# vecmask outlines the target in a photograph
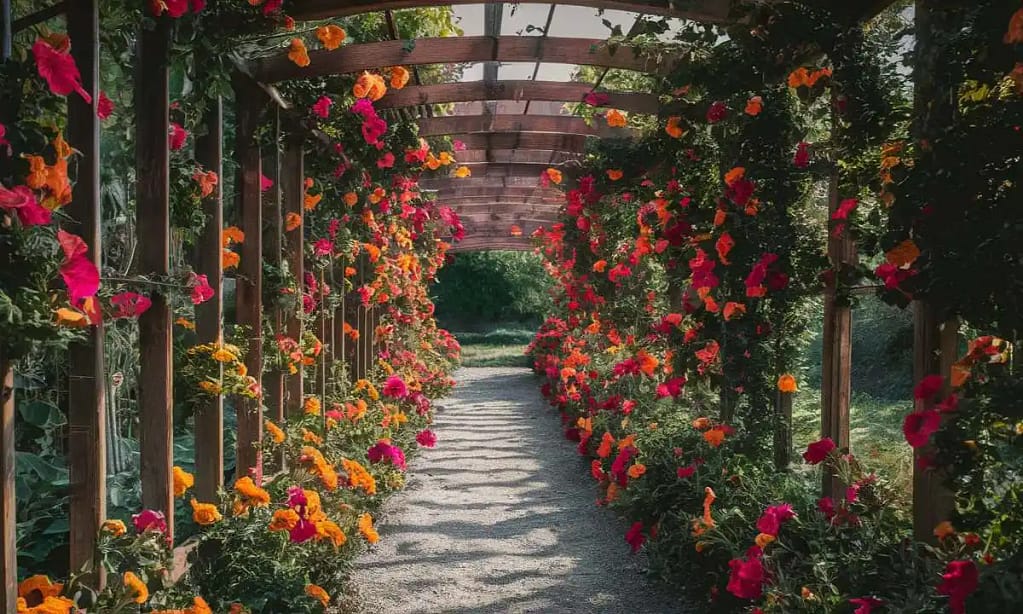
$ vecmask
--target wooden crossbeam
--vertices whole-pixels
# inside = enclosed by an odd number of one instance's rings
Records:
[[[461,165],[470,169],[473,177],[538,177],[547,169],[556,166],[544,162],[526,163],[494,163],[482,162]]]
[[[565,116],[521,115],[474,115],[462,116],[457,115],[443,117],[423,118],[419,120],[420,136],[438,136],[465,133],[481,133],[504,132],[513,133],[530,132],[553,133],[572,135],[597,136],[604,138],[628,138],[634,135],[635,131],[625,128],[611,128],[603,124],[588,125],[581,117]],[[561,148],[548,148],[555,151]]]
[[[562,202],[565,196],[559,191],[552,188],[530,187],[525,188],[521,187],[467,187],[454,183],[434,189],[437,199],[457,197],[467,198],[486,197],[510,199],[523,198],[530,198],[541,199],[545,201],[557,199]]]
[[[453,142],[459,141],[469,150],[495,150],[528,149],[584,153],[586,149],[587,138],[593,138],[577,134],[563,134],[544,132],[489,132],[469,133],[464,131],[447,135]]]
[[[593,89],[592,84],[583,82],[551,82],[523,80],[492,81],[481,81],[435,84],[391,90],[376,104],[377,108],[395,108],[459,102],[490,101],[526,101],[581,102]],[[602,106],[611,107],[634,113],[647,114],[657,114],[660,104],[656,95],[639,92],[606,92],[607,101]]]
[[[726,23],[732,6],[731,0],[691,0],[683,3],[672,0],[570,0],[559,4],[571,5],[601,9],[611,9],[695,20],[710,23]],[[289,14],[298,20],[322,19],[371,12],[435,6],[439,3],[435,0],[296,0],[289,8]],[[446,0],[443,4],[454,5],[479,3],[481,0]],[[543,0],[518,0],[518,3],[550,3]]]
[[[464,178],[443,177],[439,178],[420,178],[420,186],[425,190],[459,187],[464,188],[512,188],[541,190],[538,178],[522,177],[505,177],[499,178],[489,177],[470,177]]]
[[[459,164],[480,163],[484,162],[493,163],[544,163],[559,162],[569,159],[579,158],[582,154],[578,152],[564,152],[547,150],[514,149],[486,150],[470,150],[454,152]]]
[[[620,46],[612,53],[603,39],[565,38],[465,36],[417,39],[411,51],[406,41],[384,41],[343,46],[333,51],[324,49],[309,51],[310,65],[300,68],[287,57],[287,53],[256,59],[249,62],[248,71],[258,82],[273,83],[291,79],[316,77],[357,72],[397,65],[457,64],[471,62],[536,62],[589,65],[661,74],[667,74],[674,68],[675,62],[669,59],[661,62],[641,56],[632,48]]]

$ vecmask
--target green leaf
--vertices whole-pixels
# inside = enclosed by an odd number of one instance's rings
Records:
[[[47,430],[59,426],[66,424],[66,418],[56,406],[42,401],[34,401],[21,405],[19,409],[22,418],[28,423],[41,429]]]
[[[416,39],[406,39],[403,44],[402,49],[404,53],[411,53],[415,49],[416,45]]]

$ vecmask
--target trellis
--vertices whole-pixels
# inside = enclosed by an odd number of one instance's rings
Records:
[[[311,66],[300,69],[283,55],[253,60],[234,80],[237,124],[235,161],[239,167],[238,200],[245,235],[238,281],[238,324],[250,326],[247,367],[263,381],[269,413],[275,420],[302,411],[303,374],[262,373],[262,258],[284,258],[299,279],[304,271],[301,234],[282,232],[283,215],[303,216],[304,151],[309,134],[292,121],[267,86],[282,80],[356,72],[388,66],[522,61],[578,64],[659,73],[670,71],[673,62],[657,62],[624,48],[613,53],[599,40],[500,36],[499,25],[489,21],[485,36],[366,43],[310,53]],[[546,167],[568,162],[586,150],[586,139],[632,135],[630,131],[589,126],[578,117],[527,115],[531,101],[579,103],[597,84],[496,80],[492,69],[482,82],[413,86],[384,96],[380,108],[405,108],[477,101],[525,101],[527,113],[420,118],[422,135],[447,135],[466,144],[464,163],[473,171],[470,179],[434,179],[421,182],[465,217],[471,233],[452,250],[529,249],[528,234],[557,220],[559,192],[538,185],[537,177]],[[70,564],[73,570],[92,560],[106,502],[105,374],[102,326],[70,349],[69,424],[70,511]],[[138,230],[141,237],[140,269],[147,274],[168,273],[170,240],[168,127],[170,28],[166,19],[156,19],[156,28],[139,33],[137,108]],[[171,323],[168,302],[157,293],[150,309],[140,317],[140,473],[144,506],[167,513],[169,534],[173,534]],[[822,433],[844,448],[849,446],[851,308],[838,302],[834,281],[825,288]],[[70,212],[97,265],[100,257],[99,124],[94,107],[73,96],[68,102],[68,135],[81,154]],[[327,387],[331,361],[344,361],[352,378],[364,377],[374,354],[373,333],[381,314],[349,300],[330,315],[322,315],[315,333],[332,347],[312,383],[321,396]],[[3,608],[14,612],[16,600],[13,373],[10,361],[0,356],[2,383],[0,537]],[[84,88],[98,101],[99,19],[98,0],[62,2],[14,21],[5,2],[3,50],[9,56],[12,32],[64,13]],[[193,266],[217,291],[214,299],[196,309],[196,331],[201,343],[221,341],[223,332],[221,241],[223,195],[220,186],[202,202],[209,221],[198,242]],[[209,500],[223,484],[223,406],[219,397],[198,408],[195,419],[197,494]],[[928,304],[916,304],[915,375],[947,373],[955,356],[956,326],[937,322]],[[731,0],[648,1],[572,0],[569,4],[725,23],[731,12]],[[297,19],[314,19],[436,5],[429,0],[296,0],[290,13]],[[929,540],[931,528],[950,511],[949,498],[932,474],[918,470],[915,475],[914,514],[917,538]],[[238,413],[237,475],[260,469],[262,409],[258,402],[245,401]],[[206,111],[207,134],[197,143],[197,159],[204,167],[219,173],[223,167],[223,107],[219,100]],[[608,92],[608,105],[635,113],[657,114],[660,110],[656,97],[643,92]],[[275,131],[283,134],[284,150],[262,150],[254,132],[269,113]],[[855,248],[848,238],[828,239],[828,255],[833,265],[855,260]],[[272,324],[299,339],[303,324],[294,314],[269,313]],[[791,393],[779,393],[778,412],[791,418]],[[267,197],[259,188],[262,173],[274,179],[275,191]],[[942,97],[918,84],[918,105]],[[345,344],[344,322],[360,333],[358,342]],[[879,0],[866,7],[864,17],[889,4]],[[838,206],[837,181],[831,183],[831,210]],[[835,493],[840,484],[825,478],[824,492]],[[509,223],[521,226],[522,237],[509,236]]]

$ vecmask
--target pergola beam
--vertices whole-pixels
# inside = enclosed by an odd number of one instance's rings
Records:
[[[571,0],[557,3],[599,9],[611,9],[695,20],[711,23],[726,23],[732,7],[732,0],[692,0],[682,3],[672,0]],[[289,8],[289,14],[297,20],[307,20],[322,19],[386,10],[394,10],[424,7],[433,7],[439,3],[435,0],[296,0]],[[478,4],[481,0],[445,0],[444,5]],[[517,0],[522,4],[540,3],[550,4],[542,0]],[[680,3],[688,7],[679,8]],[[493,0],[482,0],[488,2]]]
[[[477,177],[457,178],[451,177],[429,178],[421,178],[419,183],[423,190],[443,189],[456,187],[471,188],[512,188],[538,190],[542,189],[537,178],[517,177]]]
[[[580,103],[593,89],[592,84],[583,82],[561,82],[518,80],[488,82],[482,81],[435,84],[391,90],[377,104],[377,108],[397,108],[460,102],[493,101],[542,101]],[[656,95],[639,92],[604,92],[608,99],[602,106],[615,108],[632,113],[647,114],[657,114],[660,104]]]
[[[310,63],[307,67],[298,67],[284,53],[254,60],[249,63],[249,71],[255,79],[265,83],[273,83],[296,78],[307,78],[350,73],[397,65],[416,66],[434,64],[456,64],[474,62],[536,62],[589,65],[653,73],[666,74],[674,68],[674,61],[658,61],[642,56],[636,49],[620,46],[612,53],[603,39],[522,37],[518,36],[464,36],[417,39],[413,49],[409,50],[406,41],[385,41],[343,46],[333,51],[324,49],[309,51]]]
[[[564,134],[545,132],[485,132],[469,133],[464,130],[458,133],[448,134],[452,141],[459,141],[463,143],[467,150],[500,150],[523,149],[541,150],[584,153],[586,149],[587,136],[576,134]]]
[[[455,152],[459,164],[486,163],[549,163],[553,160],[556,164],[560,159],[577,159],[583,155],[579,152],[565,152],[554,150],[506,149],[485,150],[485,149],[474,150]]]
[[[450,185],[431,190],[435,192],[438,200],[460,197],[467,198],[478,197],[507,198],[535,198],[560,202],[564,201],[564,194],[552,188],[530,187],[526,188],[520,187],[509,187],[505,188],[495,187],[464,187],[454,182]]]
[[[442,117],[424,118],[419,120],[420,136],[441,136],[462,133],[479,133],[506,132],[515,133],[526,132],[557,133],[570,135],[597,136],[604,138],[629,138],[635,134],[634,130],[623,128],[611,128],[604,124],[588,125],[583,118],[570,116],[514,115],[455,115]],[[548,148],[556,151],[561,148]]]

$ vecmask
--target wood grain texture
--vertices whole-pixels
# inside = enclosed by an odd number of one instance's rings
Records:
[[[601,121],[589,126],[581,117],[540,115],[456,115],[443,117],[421,118],[419,122],[420,136],[433,136],[452,135],[461,133],[524,132],[556,133],[609,138],[630,138],[636,134],[633,130],[625,128],[611,128]]]
[[[284,213],[295,215],[304,223],[304,141],[300,136],[290,135],[285,141],[285,147],[282,159],[281,181]],[[304,226],[300,225],[298,228],[285,234],[285,245],[286,259],[292,273],[301,285],[304,278],[304,257],[303,248]],[[295,374],[287,374],[285,384],[285,404],[286,414],[290,416],[302,415],[304,370],[300,369]],[[299,297],[299,307],[286,315],[286,335],[299,342],[303,334],[303,324],[298,311],[301,307],[301,297]]]
[[[662,59],[661,64],[655,59],[643,57],[634,49],[620,45],[613,53],[602,39],[504,36],[497,37],[479,36],[416,39],[413,49],[403,40],[346,45],[334,50],[318,49],[309,52],[310,64],[300,68],[283,53],[250,61],[248,67],[254,78],[267,84],[292,79],[321,77],[330,75],[351,73],[397,65],[414,66],[432,64],[454,64],[470,62],[539,62],[597,66],[662,74],[668,74],[677,63],[672,59]]]
[[[223,222],[223,181],[219,181],[212,193],[201,202],[207,222],[198,240],[195,255],[195,269],[200,274],[205,274],[215,294],[211,299],[195,307],[197,340],[201,343],[220,343],[223,336],[223,306],[222,232]],[[214,501],[224,481],[224,442],[223,397],[217,396],[203,399],[195,408],[195,494],[202,501]],[[196,159],[206,170],[216,172],[219,178],[223,178],[223,101],[219,98],[209,102],[205,119],[206,133],[196,141]]]
[[[461,141],[465,146],[467,150],[500,150],[525,149],[585,153],[588,138],[596,138],[585,135],[530,132],[494,132],[472,133],[464,130],[449,135],[452,141]]]
[[[3,489],[0,494],[0,561],[0,603],[6,612],[16,612],[18,573],[16,556],[17,548],[15,484],[15,414],[13,380],[13,364],[4,354],[0,346],[0,485]]]
[[[170,229],[169,206],[169,88],[168,77],[171,21],[160,17],[152,29],[142,29],[138,41],[138,64],[136,88],[136,154],[137,186],[136,229],[140,240],[139,257],[139,273],[158,275],[169,274]],[[139,377],[139,447],[143,507],[163,512],[166,516],[169,535],[173,536],[173,526],[172,367],[171,311],[166,297],[156,292],[152,297],[152,305],[139,319],[140,372]]]
[[[282,268],[283,258],[284,224],[282,208],[282,155],[278,146],[281,136],[281,124],[280,109],[274,105],[270,107],[272,144],[264,153],[263,164],[263,174],[273,181],[273,185],[263,195],[263,260],[278,269]],[[269,419],[278,425],[283,424],[285,417],[285,367],[274,360],[262,377],[265,404]],[[280,335],[284,330],[285,319],[284,314],[279,304],[270,304],[266,318],[272,331]],[[272,465],[266,469],[272,474],[283,469],[285,460],[283,448],[279,448],[274,454]]]
[[[87,328],[85,340],[69,346],[68,417],[69,523],[69,568],[76,570],[94,562],[97,536],[106,515],[106,389],[103,324]],[[67,231],[82,237],[88,246],[88,258],[99,268],[101,264],[102,240],[102,224],[100,186],[100,123],[95,106],[99,96],[99,17],[97,0],[81,0],[67,5],[68,34],[74,42],[71,52],[80,71],[83,87],[93,98],[91,105],[78,96],[68,97],[68,139],[79,152],[72,201],[64,210],[70,219],[64,226]],[[90,585],[100,587],[105,583],[104,572],[101,567],[86,580]]]
[[[543,101],[573,103],[582,103],[584,99],[593,89],[592,83],[519,80],[500,80],[491,82],[481,81],[436,84],[406,87],[400,90],[391,90],[374,105],[378,108],[400,108],[416,106],[460,102],[487,101]],[[640,92],[604,92],[607,99],[601,106],[639,114],[657,114],[660,106],[657,95]]]

